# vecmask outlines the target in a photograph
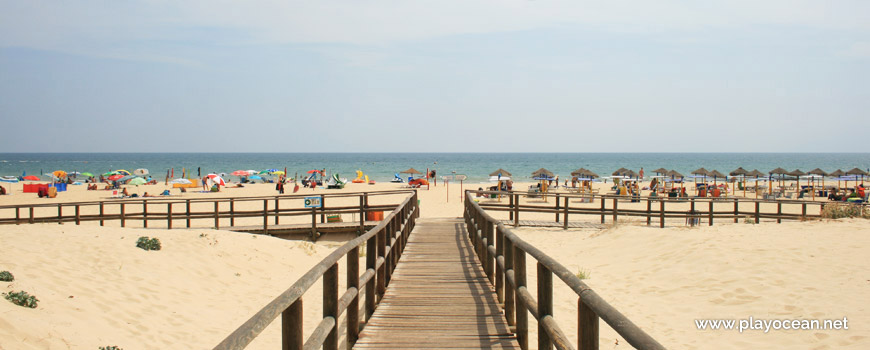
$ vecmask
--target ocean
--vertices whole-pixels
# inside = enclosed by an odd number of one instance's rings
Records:
[[[119,169],[133,170],[140,168],[148,169],[155,178],[162,179],[168,170],[173,169],[176,177],[180,177],[182,168],[191,169],[196,177],[198,167],[203,175],[210,173],[230,173],[236,170],[286,169],[291,176],[296,173],[303,174],[312,169],[326,169],[327,173],[338,173],[341,177],[354,178],[356,170],[361,170],[375,181],[389,181],[397,173],[412,167],[422,172],[428,168],[436,170],[438,176],[461,174],[467,175],[467,183],[487,182],[489,174],[500,167],[512,173],[516,181],[531,180],[531,172],[544,167],[564,179],[574,170],[583,167],[605,176],[622,167],[636,171],[643,167],[647,175],[653,175],[652,170],[662,168],[673,169],[685,175],[700,167],[726,174],[740,166],[748,170],[756,169],[765,173],[779,166],[788,170],[800,169],[805,172],[817,168],[830,172],[840,168],[845,171],[856,167],[870,172],[870,153],[0,153],[0,176],[39,175],[57,170],[87,172],[97,174]]]

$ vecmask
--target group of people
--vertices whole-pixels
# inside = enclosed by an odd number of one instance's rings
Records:
[[[828,199],[834,201],[859,201],[867,199],[866,189],[863,183],[861,183],[855,188],[850,189],[848,194],[844,193],[840,193],[837,191],[833,190],[829,192]]]

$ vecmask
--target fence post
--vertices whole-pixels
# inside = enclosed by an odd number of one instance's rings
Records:
[[[365,214],[364,199],[364,195],[360,195],[359,205],[360,215],[359,217],[360,219],[359,231],[358,235],[361,235],[365,233]]]
[[[99,210],[100,222],[100,226],[104,226],[104,202],[101,201],[99,204]]]
[[[125,203],[121,202],[123,203],[120,203],[120,223],[122,228],[125,227]]]
[[[711,226],[713,225],[714,215],[713,210],[714,212],[714,204],[712,200],[710,200],[709,203],[709,209],[708,214],[709,224],[707,225]]]
[[[359,278],[359,245],[349,251],[347,257],[347,269],[346,273],[348,289],[353,288],[357,289],[357,294],[350,302],[346,309],[347,329],[346,338],[347,344],[347,348],[351,349],[358,339],[360,330],[359,325],[359,297],[360,293]]]
[[[317,237],[317,210],[316,206],[311,208],[312,212],[312,220],[311,233],[311,237],[312,241],[316,241]]]
[[[514,214],[513,216],[514,222],[514,227],[518,227],[519,225],[519,208],[520,204],[519,199],[519,194],[514,194],[515,197],[514,202],[514,206],[513,210]]]
[[[600,208],[601,216],[601,223],[604,224],[605,222],[605,210],[606,198],[602,196],[601,199],[601,210]]]
[[[367,240],[366,247],[366,270],[372,270],[375,274],[369,280],[366,285],[366,295],[365,306],[366,310],[365,315],[365,320],[367,321],[372,317],[375,307],[376,284],[378,272],[376,268],[377,248],[377,236],[374,235]]]
[[[756,224],[760,223],[760,202],[756,201],[755,204],[755,222]]]
[[[510,283],[510,279],[506,278],[505,279],[504,301],[505,317],[509,326],[513,326],[515,328],[516,323],[515,318],[515,286]],[[504,251],[505,273],[512,272],[514,271],[514,263],[513,254],[514,250],[512,242],[506,238],[504,240]]]
[[[168,202],[170,203],[167,203],[167,225],[168,229],[172,229],[172,202]]]
[[[234,225],[234,219],[235,215],[234,210],[234,198],[230,198],[230,226],[233,227]]]
[[[58,223],[61,224],[62,224],[62,204],[59,203],[58,206],[58,211],[57,209],[58,215]]]
[[[189,228],[191,227],[191,216],[190,218],[191,212],[191,204],[190,199],[187,199],[186,202],[186,227]]]
[[[268,200],[264,198],[263,203],[263,230],[264,234],[268,234],[268,214],[267,216],[268,209]]]
[[[495,249],[494,234],[494,223],[487,220],[485,225],[486,229],[486,244],[484,247],[484,256],[486,259],[486,274],[488,275],[490,283],[494,285],[495,281],[494,265],[498,265],[495,260],[497,256],[493,256],[488,248],[491,244]]]
[[[563,219],[563,229],[567,230],[568,228],[568,223],[569,203],[569,198],[570,197],[566,196],[564,205],[563,214],[564,218]]]
[[[80,205],[76,204],[78,205],[75,205],[75,219],[76,225],[80,225]]]
[[[538,317],[538,350],[548,350],[552,349],[553,344],[542,322],[545,317],[553,314],[553,295],[552,272],[545,266],[538,261],[537,267]]]
[[[279,198],[277,197],[275,197],[275,209],[274,207],[275,216],[274,221],[276,226],[279,225]]]
[[[338,322],[338,297],[339,293],[338,288],[338,264],[334,263],[323,275],[323,318],[331,317],[335,320],[335,324],[329,332],[327,337],[324,342],[323,347],[324,350],[337,350],[338,346],[338,340],[337,331],[339,327]]]
[[[147,219],[148,214],[147,211],[147,201],[143,199],[142,203],[143,207],[143,228],[147,228],[148,227],[147,224],[148,224]]]
[[[496,260],[495,267],[496,271],[495,276],[495,287],[496,291],[497,299],[499,303],[504,303],[504,272],[499,264],[497,260],[498,256],[504,256],[504,233],[500,227],[496,226]]]
[[[782,203],[778,201],[777,204],[777,223],[781,223],[782,219],[781,217],[782,213]]]
[[[597,314],[582,301],[582,297],[578,297],[578,350],[597,350],[599,347],[599,318]]]
[[[560,208],[560,195],[557,193],[555,196],[555,221],[558,223],[560,220],[559,216]]]
[[[509,220],[513,221],[514,217],[514,195],[510,194],[512,195],[509,195]]]
[[[219,202],[216,200],[214,203],[214,215],[215,225],[215,229],[220,229],[219,218]]]
[[[526,350],[528,349],[528,312],[526,307],[520,297],[516,297],[516,308],[516,336],[521,349]],[[514,247],[514,267],[516,286],[517,291],[521,287],[526,287],[526,261],[525,252],[518,247]]]
[[[377,274],[377,293],[379,297],[378,300],[382,299],[385,292],[386,284],[386,260],[378,269]],[[377,238],[377,258],[385,258],[386,248],[385,242],[386,238],[386,232],[384,229],[380,229],[376,234]]]
[[[663,199],[661,200],[660,201],[660,214],[659,212],[660,218],[660,228],[664,228],[665,226],[665,200]]]
[[[739,204],[739,200],[735,198],[734,201],[734,223],[738,223],[738,219],[739,213],[738,208]]]
[[[616,223],[618,219],[617,220],[618,214],[618,199],[619,198],[615,197],[613,199],[613,211],[612,218],[614,223]]]
[[[647,218],[647,226],[650,226],[651,224],[651,200],[648,196],[647,201],[647,210],[646,214]]]
[[[806,207],[807,209],[806,203],[802,203],[802,220],[805,220],[806,218]]]
[[[292,303],[289,307],[282,312],[282,350],[302,350],[304,342],[303,331],[303,300],[301,295],[296,301]]]
[[[321,213],[320,222],[323,223],[327,222],[326,221],[325,214],[326,205],[325,207],[325,197],[324,195],[320,195],[321,199],[321,207],[320,205]]]
[[[30,206],[32,207],[29,207],[29,223],[32,224],[34,223],[34,207]]]

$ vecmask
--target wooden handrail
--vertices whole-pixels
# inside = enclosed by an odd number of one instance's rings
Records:
[[[505,285],[497,287],[497,295],[500,302],[504,302],[505,314],[509,325],[514,326],[521,348],[528,349],[528,328],[527,315],[531,314],[538,322],[538,349],[548,349],[553,345],[558,349],[575,349],[555,321],[552,310],[552,274],[554,274],[578,295],[578,348],[583,349],[598,349],[598,318],[602,319],[608,324],[630,344],[639,349],[664,349],[664,347],[608,303],[565,267],[535,247],[524,241],[504,225],[484,211],[471,197],[466,196],[464,208],[464,216],[469,234],[479,259],[484,266],[497,265],[495,272],[489,269],[485,269],[488,276],[493,273],[499,273]],[[538,294],[537,301],[526,289],[526,255],[530,255],[537,261],[538,275]],[[495,230],[495,240],[491,237]]]
[[[342,245],[303,275],[289,288],[264,307],[222,341],[213,349],[243,349],[272,322],[280,315],[282,316],[282,343],[284,349],[312,349],[316,348],[337,349],[337,321],[342,312],[347,312],[347,340],[349,349],[355,343],[359,333],[359,290],[361,285],[366,285],[365,320],[369,319],[374,311],[376,300],[382,297],[392,272],[387,266],[389,259],[397,261],[419,214],[417,192],[412,192],[379,224],[364,234]],[[302,296],[321,276],[323,280],[323,317],[307,340],[303,341],[302,320]],[[338,283],[338,261],[347,254],[348,281],[346,290],[339,298]],[[359,248],[363,243],[367,244],[366,270],[361,276],[358,272]]]

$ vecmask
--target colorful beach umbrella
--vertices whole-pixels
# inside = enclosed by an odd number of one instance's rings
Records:
[[[124,175],[119,174],[116,174],[108,176],[108,180],[113,181],[118,180],[124,177]]]
[[[119,169],[121,170],[116,170],[116,173],[119,174],[127,176],[132,174],[131,172],[123,169]]]
[[[231,175],[236,176],[246,176],[251,174],[247,172],[249,171],[243,170],[236,170],[231,173]]]
[[[24,175],[23,180],[32,181],[39,181],[39,179],[38,177],[33,175],[28,175],[30,176],[25,176]]]
[[[133,171],[133,175],[144,176],[149,174],[149,170],[147,169],[141,168]]]
[[[126,184],[131,185],[136,185],[136,186],[145,184],[146,183],[145,179],[138,177],[132,179]]]
[[[86,172],[81,173],[82,176],[89,177],[93,177],[94,175],[92,173]]]
[[[53,176],[58,178],[62,178],[67,176],[67,174],[65,171],[61,170],[57,170],[52,173]]]

